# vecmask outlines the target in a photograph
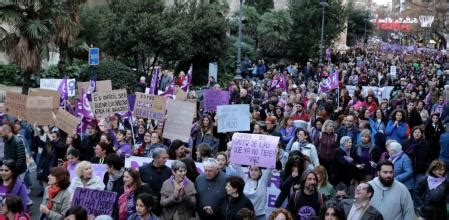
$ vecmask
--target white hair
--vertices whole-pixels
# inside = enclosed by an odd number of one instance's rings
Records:
[[[208,167],[213,168],[218,168],[218,163],[216,159],[212,158],[209,158],[203,161],[203,166],[204,168]]]
[[[392,142],[387,145],[387,149],[388,148],[392,151],[396,153],[398,153],[402,152],[402,145],[399,143],[395,141]]]

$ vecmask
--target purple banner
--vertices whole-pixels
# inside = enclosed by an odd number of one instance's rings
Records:
[[[205,112],[216,112],[218,104],[219,105],[228,105],[229,103],[230,96],[229,91],[225,91],[214,89],[207,89],[209,90],[204,90],[203,97],[204,95],[204,108]]]
[[[320,84],[319,92],[321,92],[325,93],[333,89],[335,89],[339,87],[339,73],[340,72],[336,71],[327,78],[323,80]]]
[[[117,193],[108,191],[100,190],[95,190],[86,188],[82,188],[78,187],[76,189],[72,199],[72,206],[80,205],[82,207],[87,210],[88,214],[94,216],[107,215],[111,216],[114,208],[115,200],[116,202]]]

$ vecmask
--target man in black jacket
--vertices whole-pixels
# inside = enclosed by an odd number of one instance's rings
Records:
[[[160,192],[164,181],[171,177],[172,173],[171,169],[167,166],[165,164],[168,159],[168,155],[165,148],[157,148],[153,150],[153,162],[144,165],[139,168],[139,172],[142,180],[142,182],[146,183],[155,194],[160,202],[161,197]],[[160,205],[152,209],[156,215],[160,215],[161,211]]]
[[[4,160],[11,159],[15,161],[18,169],[18,171],[17,175],[19,175],[23,173],[27,170],[25,149],[23,141],[16,136],[13,132],[14,130],[14,126],[12,123],[8,122],[2,126],[2,131],[0,131],[0,135],[3,136],[5,142],[4,147]]]
[[[345,217],[348,219],[354,219],[375,220],[383,220],[382,214],[376,209],[370,205],[370,201],[374,193],[374,189],[370,184],[366,183],[360,183],[355,190],[354,199],[349,199],[343,200],[340,204],[341,208],[345,211]]]

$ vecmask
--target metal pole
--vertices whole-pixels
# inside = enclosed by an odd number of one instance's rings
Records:
[[[320,65],[322,63],[323,55],[323,50],[324,44],[323,46],[324,36],[324,28],[325,18],[324,20],[325,12],[325,7],[324,9],[325,5],[324,4],[320,4],[322,5],[322,17],[321,34],[320,44],[319,55],[319,61]]]
[[[240,70],[241,64],[241,44],[242,26],[243,8],[243,0],[240,0],[240,8],[239,15],[238,32],[237,51],[236,71],[236,76],[233,78],[236,80],[240,80],[242,79],[241,74],[241,68]]]

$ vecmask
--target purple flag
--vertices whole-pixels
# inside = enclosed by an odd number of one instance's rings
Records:
[[[181,89],[185,92],[187,92],[188,91],[191,84],[192,78],[193,65],[191,63],[189,70],[188,69],[187,79],[183,81],[183,83],[181,87]]]
[[[58,87],[58,92],[60,95],[60,106],[64,106],[65,101],[68,99],[68,94],[67,81],[67,77],[66,75],[60,83]]]
[[[96,74],[92,77],[91,77],[89,85],[87,92],[87,97],[88,101],[92,101],[91,95],[96,91],[96,80],[97,76]]]
[[[283,91],[287,91],[287,76],[286,74],[282,74],[282,76],[281,76],[277,87],[283,89]]]
[[[94,115],[90,106],[90,104],[87,98],[87,94],[85,93],[83,88],[82,92],[81,97],[78,97],[76,101],[76,110],[75,110],[77,118],[81,118],[81,122],[78,128],[85,132],[86,129],[88,124],[92,123],[94,120]]]
[[[321,92],[325,93],[333,89],[335,89],[339,87],[339,73],[340,72],[336,71],[334,73],[329,76],[329,77],[325,79],[320,83],[319,92]]]
[[[158,87],[157,88],[158,82],[160,71],[160,67],[158,67],[154,73],[153,73],[151,82],[149,92],[149,94],[156,95],[157,95]]]
[[[165,97],[172,99],[173,99],[175,89],[174,80],[170,83],[170,84],[166,91],[163,93],[159,95]]]
[[[326,59],[327,61],[331,60],[331,58],[332,50],[329,48],[327,48],[325,54],[326,52]]]

